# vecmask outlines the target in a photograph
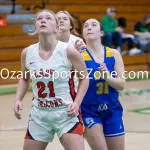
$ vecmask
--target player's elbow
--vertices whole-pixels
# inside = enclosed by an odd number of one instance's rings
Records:
[[[122,91],[123,89],[124,91],[125,85],[125,80],[122,80],[118,87],[118,90]]]
[[[84,75],[84,78],[83,76],[82,80],[87,88],[89,85],[89,79],[88,75]]]
[[[123,91],[124,90],[124,86],[121,85],[118,89],[118,90]]]
[[[84,85],[87,90],[89,85],[89,80],[88,73],[85,73],[82,79],[82,82],[84,82]]]

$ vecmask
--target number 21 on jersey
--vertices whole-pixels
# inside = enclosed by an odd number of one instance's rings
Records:
[[[37,82],[37,88],[39,89],[38,93],[38,97],[41,98],[45,98],[47,95],[47,93],[43,93],[46,87],[47,88],[49,89],[49,97],[55,97],[54,88],[53,82],[52,81],[48,81],[50,82],[46,85],[44,84],[46,83],[44,83],[40,81],[41,82]]]

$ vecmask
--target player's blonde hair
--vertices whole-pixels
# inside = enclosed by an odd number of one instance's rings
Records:
[[[54,12],[50,10],[45,9],[41,10],[37,13],[35,18],[34,19],[34,26],[37,20],[37,16],[41,13],[44,12],[48,12],[52,14],[54,16],[56,23],[57,26],[58,24],[58,20]],[[31,33],[28,34],[32,36],[37,35],[37,32],[35,28],[35,31]]]
[[[63,13],[67,15],[70,21],[71,28],[70,31],[71,32],[77,35],[78,35],[78,34],[75,29],[74,19],[73,18],[69,13],[68,11],[60,11],[56,13],[56,15],[60,13]]]

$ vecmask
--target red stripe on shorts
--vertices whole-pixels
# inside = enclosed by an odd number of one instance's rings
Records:
[[[26,136],[25,134],[25,139],[33,139],[34,141],[34,139],[31,135],[28,129],[27,128]]]
[[[79,122],[78,122],[66,133],[72,133],[76,134],[83,135],[83,128],[81,123]]]

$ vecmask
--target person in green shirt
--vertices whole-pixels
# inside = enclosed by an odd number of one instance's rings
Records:
[[[134,42],[137,44],[139,44],[139,48],[140,48],[142,53],[145,53],[146,47],[148,47],[148,51],[150,52],[150,14],[147,15],[141,20],[136,23],[134,27],[134,33],[135,37]]]
[[[121,30],[123,30],[119,27],[117,27],[118,25],[117,20],[115,18],[116,12],[115,8],[108,8],[106,12],[108,13],[100,20],[100,22],[102,25],[104,33],[103,40],[104,45],[108,46],[108,47],[112,48],[112,44],[116,44],[117,46],[117,50],[121,51],[122,49],[122,41]]]

